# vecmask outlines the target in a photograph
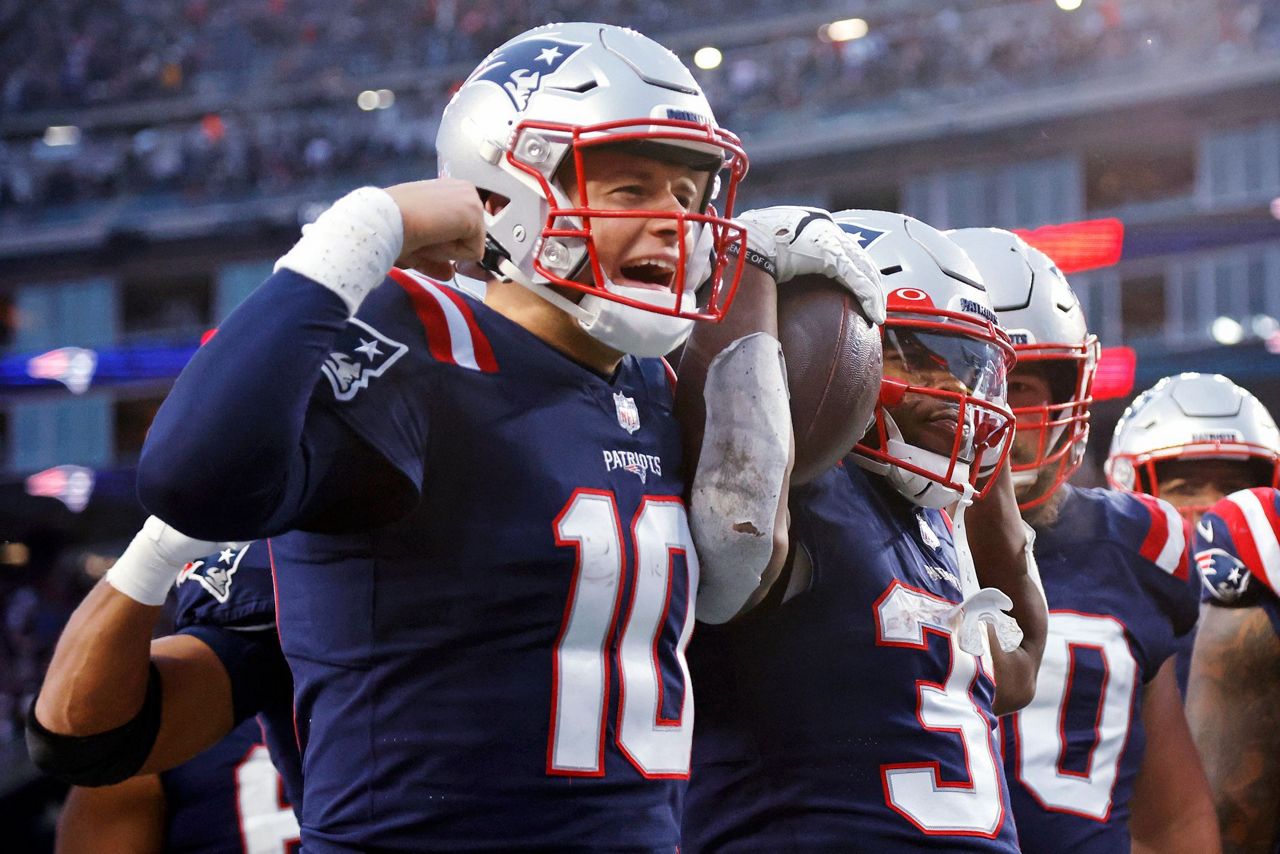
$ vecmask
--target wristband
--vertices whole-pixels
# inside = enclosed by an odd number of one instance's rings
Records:
[[[166,542],[180,537],[183,544],[196,543],[152,515],[146,522],[122,555],[104,576],[106,582],[119,592],[144,605],[153,606],[162,605],[179,572],[188,561],[184,556],[173,555]],[[200,543],[201,555],[213,551],[213,545]]]
[[[778,276],[776,263],[766,255],[748,246],[744,258],[745,262],[763,271],[776,281]],[[730,257],[737,258],[739,253],[739,244],[735,242],[729,244],[727,253]]]
[[[275,263],[275,271],[287,269],[313,280],[341,297],[353,316],[369,292],[381,283],[401,252],[403,244],[403,222],[398,205],[385,190],[365,186],[350,193],[337,201],[314,222],[303,227],[301,239]]]

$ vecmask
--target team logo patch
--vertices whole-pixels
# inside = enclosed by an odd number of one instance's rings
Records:
[[[408,347],[387,337],[359,319],[352,318],[337,339],[336,346],[323,363],[322,370],[332,387],[337,400],[349,401],[374,378],[380,376],[408,351]]]
[[[615,392],[613,396],[619,425],[629,433],[633,434],[640,429],[640,424],[638,410],[634,399],[619,392]]]
[[[1203,584],[1217,599],[1228,603],[1236,601],[1245,594],[1248,588],[1251,574],[1242,562],[1232,554],[1220,548],[1213,548],[1197,553],[1196,563]]]
[[[540,89],[544,78],[558,70],[563,63],[587,45],[544,37],[524,41],[507,49],[494,51],[474,73],[468,82],[486,81],[498,86],[505,92],[517,110],[521,111],[525,109],[532,94]]]
[[[225,603],[229,597],[234,576],[247,549],[247,545],[237,549],[225,548],[215,556],[199,559],[187,565],[180,573],[177,581],[178,585],[194,580],[220,603]]]
[[[845,222],[837,223],[841,229],[847,233],[853,235],[863,249],[868,249],[888,232],[873,229],[863,226]]]
[[[645,454],[630,451],[614,450],[603,450],[603,456],[607,472],[622,470],[635,474],[640,480],[642,484],[647,483],[647,477],[651,473],[657,476],[662,476],[662,465],[661,458],[655,455]]]

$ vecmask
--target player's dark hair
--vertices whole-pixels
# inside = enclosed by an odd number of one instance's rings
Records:
[[[26,742],[32,761],[42,772],[73,785],[92,787],[110,785],[121,782],[135,775],[142,766],[155,743],[160,728],[162,703],[160,675],[156,665],[151,663],[146,694],[141,708],[135,717],[121,726],[105,732],[86,736],[70,736],[51,732],[38,721],[33,700],[26,717]]]

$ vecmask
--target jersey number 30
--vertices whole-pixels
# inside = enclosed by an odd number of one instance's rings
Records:
[[[602,776],[610,679],[609,652],[615,645],[619,683],[617,746],[635,768],[646,777],[688,777],[692,734],[692,701],[685,652],[695,622],[692,601],[698,585],[698,567],[683,503],[673,496],[647,496],[642,500],[630,526],[636,551],[628,562],[615,497],[610,491],[578,490],[554,521],[557,544],[576,548],[577,557],[574,576],[554,654],[553,691],[547,769],[551,775]],[[678,717],[664,718],[661,642],[665,626],[672,617],[681,627],[675,649],[676,683],[681,686],[682,704]],[[633,582],[629,601],[623,610],[622,594],[629,563]],[[678,599],[685,603],[684,615],[670,613]],[[672,596],[683,587],[683,596]]]

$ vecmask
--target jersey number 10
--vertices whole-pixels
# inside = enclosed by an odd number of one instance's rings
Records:
[[[608,661],[620,615],[621,625],[615,651],[619,681],[617,747],[645,778],[688,777],[692,735],[692,698],[685,652],[694,624],[693,600],[698,584],[698,567],[683,503],[675,496],[645,496],[630,525],[636,553],[628,562],[615,497],[611,492],[582,489],[577,491],[553,522],[557,545],[575,547],[578,558],[554,655],[551,720],[547,764],[549,775],[602,776],[611,668]],[[681,629],[674,651],[683,701],[678,717],[664,718],[661,637],[669,618],[678,585],[684,588],[685,614],[674,616]],[[633,581],[630,599],[623,610],[622,593],[629,562]],[[681,555],[688,574],[680,572],[676,554]]]

